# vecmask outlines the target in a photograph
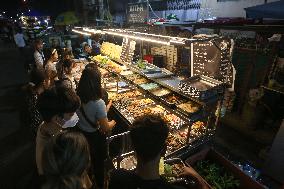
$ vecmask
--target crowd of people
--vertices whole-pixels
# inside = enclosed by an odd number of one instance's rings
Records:
[[[135,120],[130,130],[130,135],[135,153],[138,161],[136,170],[132,171],[122,170],[114,170],[109,173],[106,168],[107,152],[107,138],[111,133],[116,124],[116,120],[109,120],[108,113],[112,105],[112,101],[108,100],[108,96],[106,91],[101,84],[102,75],[96,63],[91,62],[87,64],[82,72],[80,79],[76,81],[73,75],[74,64],[72,51],[66,50],[60,50],[53,48],[48,49],[46,54],[43,53],[43,43],[40,39],[36,39],[34,45],[34,58],[35,64],[30,73],[30,82],[27,88],[27,100],[29,116],[29,125],[36,144],[35,148],[36,152],[35,157],[39,184],[41,188],[48,189],[80,189],[103,188],[115,189],[118,188],[134,189],[139,188],[144,189],[181,188],[170,184],[159,175],[159,165],[160,159],[164,156],[166,149],[166,142],[169,132],[168,128],[165,122],[161,117],[152,115],[145,115]],[[193,176],[199,179],[191,168],[185,168],[185,174]],[[83,45],[83,51],[92,52],[91,46]],[[201,184],[199,188],[203,188]]]

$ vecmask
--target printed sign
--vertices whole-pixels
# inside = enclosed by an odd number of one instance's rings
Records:
[[[128,5],[127,19],[128,23],[143,23],[147,22],[148,12],[148,10],[147,3],[132,3]]]

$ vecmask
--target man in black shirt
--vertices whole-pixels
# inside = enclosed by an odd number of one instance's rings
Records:
[[[157,116],[151,115],[145,115],[135,120],[132,127],[130,131],[130,135],[134,149],[137,159],[137,167],[135,171],[129,171],[122,169],[113,171],[110,178],[109,189],[171,189],[178,188],[171,185],[161,178],[159,172],[159,164],[161,156],[164,155],[166,148],[166,144],[165,142],[168,136],[169,131],[168,127],[163,119]]]

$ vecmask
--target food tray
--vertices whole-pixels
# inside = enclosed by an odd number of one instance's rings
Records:
[[[158,97],[164,96],[169,94],[172,92],[170,90],[162,87],[162,88],[155,89],[150,91],[152,94]]]
[[[188,143],[188,128],[185,128],[174,132],[170,132],[168,137],[166,141],[167,146],[167,150],[166,155],[167,156],[176,152],[180,150],[185,147]]]
[[[168,78],[163,78],[157,79],[157,82],[171,89],[175,89],[178,90],[179,84],[182,79],[181,79],[177,77],[166,77]]]
[[[145,90],[151,90],[159,88],[159,85],[155,83],[148,83],[144,84],[140,84],[139,86]]]
[[[185,98],[180,95],[176,94],[168,94],[170,95],[166,95],[159,98],[165,103],[171,106],[172,107],[176,107],[176,105],[183,103],[187,101]]]
[[[121,168],[128,170],[134,170],[136,168],[137,164],[137,159],[136,159],[134,151],[131,151],[131,152],[124,154],[120,155],[120,157],[114,158],[112,162],[113,162],[113,164],[116,169]]]
[[[262,189],[267,188],[257,182],[247,175],[237,167],[220,154],[213,149],[212,148],[208,148],[203,150],[202,150],[187,158],[185,162],[187,166],[194,166],[198,161],[203,160],[209,160],[222,166],[228,172],[233,174],[235,178],[236,178],[240,181],[240,185],[236,188],[239,189]]]
[[[194,122],[191,126],[189,134],[189,139],[190,143],[191,141],[197,139],[195,138],[199,138],[205,135],[206,135],[207,131],[207,129],[205,123],[202,121],[198,121]]]
[[[164,69],[161,69],[157,71],[149,71],[147,72],[143,71],[143,74],[148,78],[156,79],[161,78],[168,77],[173,75],[173,73],[163,68]]]
[[[222,84],[220,81],[204,76],[195,76],[188,79],[180,81],[179,86],[179,91],[183,92],[183,93],[191,96],[195,98],[198,98],[204,100],[217,95],[218,93],[222,92],[223,88],[222,89]]]
[[[177,158],[172,158],[174,159],[170,159],[164,160],[164,164],[162,164],[160,163],[159,171],[161,176],[167,180],[168,182],[173,184],[178,181],[181,182],[183,178],[182,178],[178,176],[182,173],[185,166],[185,165],[181,159]]]
[[[177,107],[178,111],[179,111],[186,115],[192,115],[190,116],[197,114],[201,111],[201,107],[198,104],[191,101],[186,101],[188,102],[178,104]]]

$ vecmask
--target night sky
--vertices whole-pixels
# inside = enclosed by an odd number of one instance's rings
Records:
[[[25,0],[8,0],[1,4],[1,11],[5,11],[9,13],[8,14],[13,16],[20,12],[27,12],[29,8],[32,12],[33,10],[40,13],[44,15],[56,16],[61,13],[69,10],[73,10],[73,0],[26,0],[26,2],[23,1]]]
[[[60,13],[71,10],[72,11],[74,10],[73,3],[74,0],[22,0],[8,0],[1,4],[0,11],[4,11],[8,12],[7,16],[16,16],[16,14],[23,12],[28,12],[29,9],[35,12],[40,15],[35,15],[38,16],[42,15],[45,16],[50,16],[55,17],[59,15]],[[127,3],[131,1],[132,0],[108,0],[110,4],[110,10],[112,14],[116,13],[117,12],[125,12],[126,10]]]

